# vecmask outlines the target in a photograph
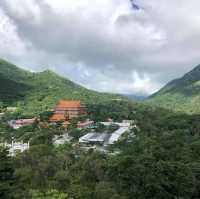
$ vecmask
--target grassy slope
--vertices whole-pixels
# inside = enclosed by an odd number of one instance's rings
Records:
[[[0,102],[9,105],[16,105],[20,107],[24,112],[29,114],[32,113],[36,114],[49,109],[53,108],[57,102],[61,99],[75,99],[84,101],[86,103],[97,103],[117,99],[127,99],[121,96],[105,93],[100,93],[95,91],[89,90],[83,87],[76,84],[69,80],[59,76],[51,71],[46,71],[38,73],[33,73],[20,69],[13,65],[3,60],[0,60]]]
[[[183,112],[191,114],[196,113],[200,113],[200,65],[196,67],[193,70],[186,74],[181,78],[173,81],[168,84],[158,92],[150,97],[146,102],[148,104],[162,107],[178,112]]]

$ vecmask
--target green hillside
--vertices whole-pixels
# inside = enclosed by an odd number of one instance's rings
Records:
[[[183,112],[191,114],[196,113],[200,113],[200,65],[196,66],[193,70],[186,74],[181,78],[173,81],[169,83],[159,91],[150,97],[146,102],[147,104],[154,105],[162,107],[178,112]]]
[[[83,87],[78,85],[71,81],[60,76],[53,72],[48,70],[38,73],[33,73],[20,69],[14,65],[7,62],[3,60],[0,60],[0,104],[4,106],[16,106],[20,108],[23,112],[28,113],[32,113],[36,114],[46,110],[52,109],[55,105],[60,99],[68,99],[81,100],[87,103],[97,103],[105,101],[113,100],[118,99],[127,99],[121,96],[112,94],[104,93],[100,93],[95,91],[89,90]]]

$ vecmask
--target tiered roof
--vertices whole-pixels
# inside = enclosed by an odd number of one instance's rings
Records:
[[[79,101],[71,101],[61,100],[56,107],[57,108],[77,108],[82,107],[81,102]]]
[[[56,122],[61,121],[65,121],[66,119],[65,115],[63,114],[54,114],[50,119],[50,121],[55,121]]]
[[[68,119],[65,114],[66,113],[59,113],[59,111],[66,111],[72,109],[73,111],[73,109],[77,110],[75,109],[80,109],[84,107],[81,103],[81,101],[67,100],[61,100],[57,105],[55,109],[54,114],[49,120],[52,122],[66,121]]]

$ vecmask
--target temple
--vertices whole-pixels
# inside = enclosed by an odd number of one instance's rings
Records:
[[[73,101],[61,100],[57,105],[55,109],[54,108],[54,113],[52,117],[50,118],[50,122],[62,122],[70,120],[70,119],[86,115],[87,114],[86,109],[86,107],[79,101]]]

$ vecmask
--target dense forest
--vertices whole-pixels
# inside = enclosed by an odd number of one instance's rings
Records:
[[[93,150],[85,151],[81,150],[78,144],[73,144],[67,143],[56,148],[52,143],[52,135],[58,133],[58,129],[31,127],[33,133],[30,135],[22,134],[23,130],[14,132],[5,125],[6,117],[12,117],[7,115],[2,119],[1,126],[1,131],[5,137],[11,134],[17,137],[24,136],[29,136],[33,139],[29,150],[14,157],[9,157],[6,149],[0,148],[0,198],[11,199],[84,199],[173,199],[196,199],[200,197],[200,142],[199,138],[200,134],[200,115],[193,115],[177,114],[161,109],[152,108],[139,104],[124,102],[122,101],[110,102],[88,106],[90,118],[96,121],[104,120],[109,117],[119,121],[125,118],[135,120],[138,128],[133,130],[136,136],[132,137],[128,134],[124,135],[120,141],[110,148],[111,151],[118,151],[118,153],[104,153]],[[29,128],[23,131],[28,132]]]

